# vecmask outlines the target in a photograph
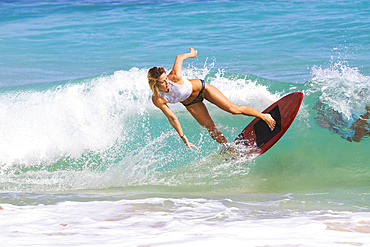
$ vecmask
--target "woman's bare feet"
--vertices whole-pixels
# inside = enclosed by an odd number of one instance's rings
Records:
[[[263,114],[263,119],[267,124],[270,128],[272,132],[275,128],[276,122],[272,117],[270,114]]]

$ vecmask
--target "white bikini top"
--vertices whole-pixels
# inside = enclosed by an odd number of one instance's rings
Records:
[[[169,103],[176,103],[181,102],[185,100],[191,95],[192,91],[192,84],[189,80],[185,79],[184,80],[184,84],[182,85],[177,84],[169,80],[170,88],[168,93],[163,92],[159,90],[160,93],[163,98]]]

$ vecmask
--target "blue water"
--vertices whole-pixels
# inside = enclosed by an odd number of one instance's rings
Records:
[[[9,246],[28,246],[33,243],[45,246],[73,245],[138,246],[200,246],[205,244],[222,243],[237,246],[274,246],[295,245],[299,246],[368,245],[370,229],[370,190],[369,147],[370,124],[367,118],[362,120],[364,136],[357,143],[353,124],[364,117],[370,102],[370,4],[366,1],[87,1],[36,1],[0,1],[0,226],[6,230],[0,233],[0,240]],[[153,106],[146,77],[149,67],[160,66],[170,69],[177,54],[187,52],[189,47],[198,49],[198,57],[184,61],[183,77],[204,79],[221,90],[230,100],[238,104],[247,104],[261,111],[287,93],[298,91],[305,93],[302,106],[290,129],[274,147],[260,157],[229,157],[180,104],[170,106],[178,117],[186,135],[196,147],[191,151],[186,148],[163,114]],[[213,120],[231,142],[253,118],[231,115],[206,102]],[[276,233],[266,236],[265,231]]]
[[[186,51],[187,47],[196,47],[199,51],[198,59],[190,62],[202,68],[205,61],[216,61],[216,68],[239,73],[251,74],[274,80],[285,82],[301,83],[310,78],[310,68],[315,65],[328,65],[334,60],[345,60],[365,74],[370,74],[368,62],[369,52],[369,4],[365,1],[293,1],[256,2],[252,1],[167,1],[160,2],[144,1],[51,1],[1,1],[1,30],[1,86],[46,83],[112,73],[120,69],[127,70],[133,67],[145,68],[158,64],[171,64],[175,54]]]

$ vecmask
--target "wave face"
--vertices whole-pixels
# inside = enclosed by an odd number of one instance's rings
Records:
[[[351,132],[351,124],[364,114],[368,104],[370,79],[356,69],[344,64],[335,64],[327,68],[313,67],[311,80],[304,85],[280,83],[249,75],[227,73],[206,68],[186,68],[183,76],[190,78],[203,78],[221,90],[229,99],[237,104],[247,104],[260,111],[284,95],[294,91],[303,91],[305,95],[302,106],[292,126],[282,139],[267,153],[259,157],[230,157],[213,141],[206,130],[200,127],[181,104],[169,105],[179,118],[188,139],[197,146],[191,151],[185,147],[162,113],[153,106],[146,78],[147,69],[133,68],[127,71],[117,71],[113,74],[65,82],[54,85],[38,85],[3,89],[0,94],[0,151],[0,185],[2,190],[19,191],[56,191],[97,190],[115,188],[122,190],[151,190],[200,192],[205,191],[279,191],[321,187],[365,186],[370,176],[368,169],[369,121],[364,126],[367,132],[360,142],[350,142],[340,130]],[[224,133],[231,142],[253,118],[231,115],[206,102],[215,122]]]
[[[76,246],[200,246],[225,243],[230,246],[334,246],[341,245],[370,246],[370,216],[369,121],[366,116],[369,103],[370,47],[369,37],[370,1],[357,0],[349,1],[288,1],[168,0],[162,1],[140,0],[2,0],[0,6],[0,208],[1,246],[59,246],[65,243]],[[153,106],[146,76],[148,69],[153,66],[172,66],[176,55],[188,51],[188,46],[199,50],[196,58],[186,60],[183,66],[183,75],[189,78],[201,78],[214,85],[235,103],[248,105],[261,110],[290,92],[299,91],[304,93],[303,103],[293,124],[281,139],[266,153],[259,157],[228,155],[191,116],[181,104],[169,105],[177,115],[188,138],[197,147],[188,151],[161,111]],[[206,102],[212,118],[228,140],[232,141],[253,118],[242,116],[233,116]]]

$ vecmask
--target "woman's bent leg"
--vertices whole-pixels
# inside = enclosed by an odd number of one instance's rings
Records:
[[[196,103],[192,105],[186,107],[187,109],[200,125],[206,128],[210,134],[212,138],[221,144],[225,144],[228,143],[225,137],[221,131],[217,128],[209,114],[209,113],[206,107],[203,102],[199,102],[201,103]]]

